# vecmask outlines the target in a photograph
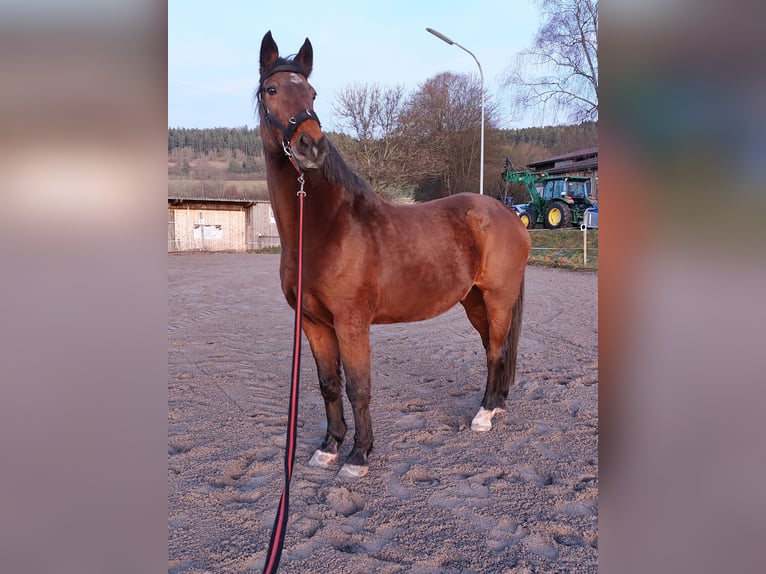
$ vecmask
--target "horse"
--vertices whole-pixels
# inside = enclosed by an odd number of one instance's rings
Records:
[[[329,469],[339,460],[339,450],[347,431],[342,398],[343,377],[355,424],[354,444],[337,476],[358,478],[367,474],[374,440],[370,413],[371,389],[370,325],[420,321],[434,317],[461,303],[486,352],[487,380],[481,406],[471,423],[472,431],[490,431],[494,414],[504,411],[510,385],[514,382],[523,309],[524,275],[530,248],[530,236],[518,217],[495,198],[468,192],[417,204],[400,205],[385,201],[346,162],[324,133],[312,105],[317,93],[308,80],[313,68],[313,49],[308,37],[295,56],[282,57],[270,31],[263,37],[260,49],[260,79],[256,94],[269,195],[281,243],[280,277],[282,290],[289,305],[295,310],[299,259],[299,225],[303,222],[302,297],[302,327],[315,361],[327,422],[325,437],[308,464]],[[297,194],[304,193],[304,207],[300,209]]]

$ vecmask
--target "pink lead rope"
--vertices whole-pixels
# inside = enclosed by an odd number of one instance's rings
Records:
[[[302,299],[303,291],[302,287],[303,259],[303,218],[305,193],[304,188],[304,174],[297,164],[293,157],[289,154],[289,158],[299,175],[300,190],[298,191],[299,207],[298,255],[293,357],[288,419],[285,452],[285,481],[273,527],[264,567],[263,574],[275,574],[278,568],[282,552],[288,519],[289,499],[289,489],[294,463],[296,446],[299,382],[300,368],[302,320]]]

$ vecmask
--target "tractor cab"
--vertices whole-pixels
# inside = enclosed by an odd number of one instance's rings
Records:
[[[563,199],[568,203],[573,203],[589,207],[593,207],[596,200],[592,195],[591,190],[591,181],[590,177],[574,176],[559,178],[551,178],[544,180],[541,196],[544,201],[548,201],[554,199]]]

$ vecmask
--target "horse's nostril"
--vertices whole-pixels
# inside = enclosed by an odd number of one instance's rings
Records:
[[[305,153],[310,149],[312,145],[312,141],[310,137],[306,134],[302,134],[299,138],[297,143],[299,150]]]
[[[292,150],[295,157],[303,169],[315,169],[321,166],[327,153],[327,149],[326,140],[323,138],[318,142],[309,134],[304,133],[297,136],[292,145]]]

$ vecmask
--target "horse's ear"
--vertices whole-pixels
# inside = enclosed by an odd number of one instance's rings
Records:
[[[271,67],[278,58],[278,48],[272,36],[271,31],[268,31],[263,38],[260,50],[260,74],[263,75],[265,71]]]
[[[308,37],[305,41],[295,58],[295,60],[303,67],[306,78],[308,78],[313,68],[313,49]]]

